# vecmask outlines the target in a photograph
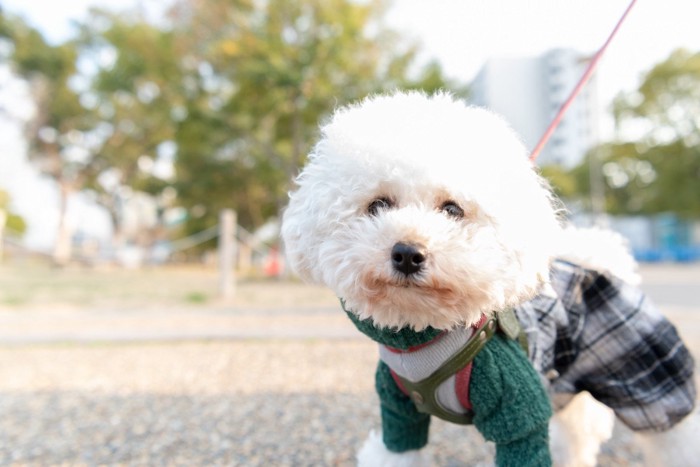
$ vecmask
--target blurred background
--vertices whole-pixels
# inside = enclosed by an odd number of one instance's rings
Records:
[[[446,89],[504,115],[532,148],[625,8],[625,1],[572,5],[551,1],[534,6],[505,1],[487,7],[477,2],[440,1],[430,8],[418,1],[249,2],[245,1],[139,1],[73,0],[59,4],[5,0],[2,4],[0,56],[0,123],[3,135],[0,162],[0,208],[5,213],[3,244],[6,258],[43,253],[58,265],[71,263],[138,265],[204,261],[216,243],[216,226],[223,208],[237,211],[240,267],[248,272],[262,273],[270,255],[277,255],[278,212],[286,203],[286,193],[316,135],[318,124],[334,108],[374,92],[393,89]],[[700,218],[698,77],[700,34],[691,22],[695,8],[680,0],[670,4],[639,3],[608,51],[592,81],[588,83],[537,161],[566,203],[575,222],[609,225],[625,234],[641,260],[691,261],[700,257]]]
[[[356,335],[329,291],[299,283],[285,268],[279,237],[279,212],[322,122],[334,108],[373,93],[395,89],[446,90],[504,115],[532,149],[627,6],[627,1],[568,2],[369,0],[32,0],[0,1],[0,464],[352,465],[352,454],[378,417],[372,386],[375,348]],[[645,290],[663,307],[695,350],[700,342],[700,302],[694,294],[700,284],[700,36],[697,23],[700,7],[685,0],[638,3],[537,162],[567,207],[572,223],[610,227],[624,235],[641,264]],[[489,458],[488,446],[466,453],[449,442],[462,433],[438,422],[435,437],[442,465],[463,465]],[[604,452],[604,465],[644,465],[623,427],[618,427],[615,440]]]

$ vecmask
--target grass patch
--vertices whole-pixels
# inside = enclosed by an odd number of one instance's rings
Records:
[[[3,296],[1,300],[0,301],[3,305],[10,306],[19,306],[24,304],[27,303],[27,298],[25,297],[20,296],[16,295],[9,295],[7,296]]]
[[[188,293],[185,297],[186,302],[194,304],[203,304],[208,302],[209,298],[207,294],[202,292],[195,292],[197,291]]]
[[[114,267],[92,268],[73,267],[61,269],[55,269],[45,265],[16,262],[0,264],[0,306],[17,308],[28,307],[52,307],[64,305],[89,309],[135,309],[157,307],[198,306],[254,309],[252,308],[276,309],[323,306],[337,307],[337,299],[331,291],[321,287],[307,285],[295,280],[257,280],[239,276],[235,289],[233,300],[226,302],[219,301],[219,279],[215,269],[196,266],[178,266],[150,267],[137,270],[127,270]]]

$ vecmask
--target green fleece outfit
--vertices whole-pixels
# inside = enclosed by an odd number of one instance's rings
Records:
[[[517,342],[498,332],[474,358],[469,390],[469,396],[473,409],[473,423],[486,439],[496,443],[496,465],[501,466],[550,466],[551,462],[548,441],[548,422],[552,413],[549,399],[538,375]],[[399,389],[388,366],[380,360],[376,374],[376,389],[380,398],[383,436],[384,445],[391,451],[398,452],[419,449],[427,445],[430,419],[429,414],[419,412],[412,400]],[[370,319],[361,321],[352,312],[347,313],[359,330],[380,344],[403,350],[429,342],[442,332],[432,328],[419,332],[405,328],[397,330],[376,327]]]

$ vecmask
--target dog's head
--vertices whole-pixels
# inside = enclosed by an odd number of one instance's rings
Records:
[[[417,330],[430,326],[441,329],[478,321],[482,313],[489,313],[531,298],[548,275],[551,239],[559,226],[549,190],[530,165],[525,147],[505,122],[486,110],[470,107],[444,93],[429,97],[420,93],[398,94],[369,98],[356,105],[338,110],[322,129],[322,134],[299,178],[283,218],[282,234],[290,266],[303,278],[331,287],[360,318],[371,317],[376,325],[401,328],[407,325]]]

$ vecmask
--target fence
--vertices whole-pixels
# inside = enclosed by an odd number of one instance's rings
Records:
[[[263,259],[257,265],[261,273],[267,276],[279,276],[282,272],[282,262],[276,247],[262,242],[253,234],[236,223],[236,213],[232,210],[222,210],[217,224],[189,236],[169,241],[161,253],[143,253],[143,249],[126,247],[117,250],[94,247],[90,253],[72,251],[71,262],[92,265],[103,263],[115,263],[125,267],[138,267],[148,260],[158,264],[165,262],[179,253],[184,252],[213,239],[218,239],[217,245],[216,264],[218,270],[220,295],[226,299],[234,297],[237,272],[250,273],[256,266],[255,258]],[[0,221],[0,262],[3,258],[3,247],[7,246],[8,251],[15,256],[32,256],[47,261],[53,261],[53,252],[28,247],[11,236],[3,235],[4,224]],[[158,248],[154,246],[151,250]]]

